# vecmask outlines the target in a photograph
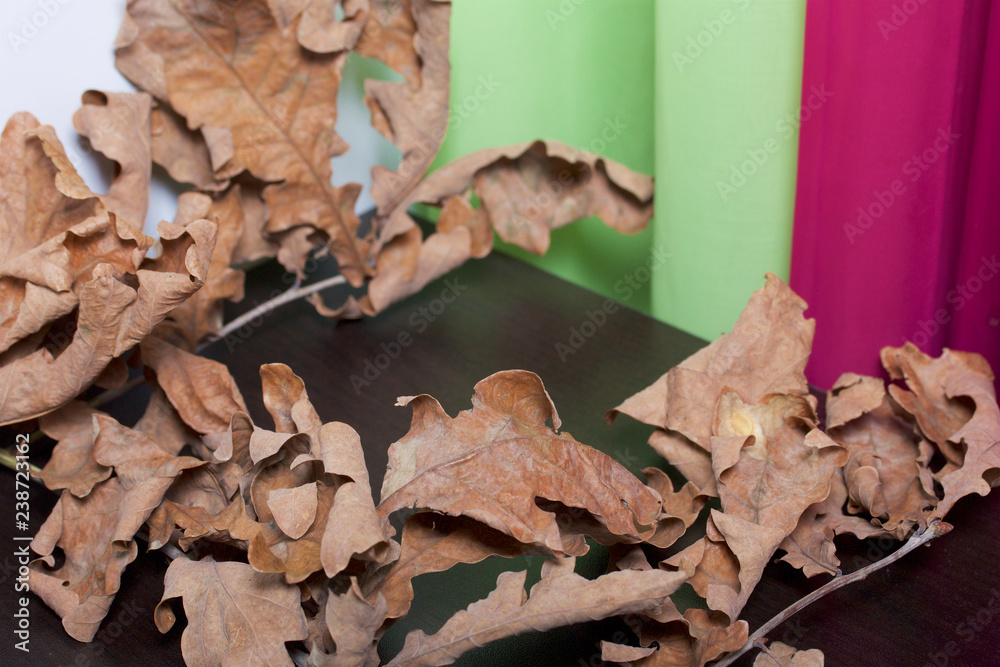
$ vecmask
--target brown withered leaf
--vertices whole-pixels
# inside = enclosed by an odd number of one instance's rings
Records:
[[[123,517],[119,510],[125,492],[118,479],[111,477],[95,486],[89,495],[79,500],[65,490],[53,510],[31,542],[31,549],[43,557],[31,563],[29,585],[63,620],[63,628],[78,641],[87,642],[93,638],[119,587],[122,571],[137,557],[137,544],[127,537],[124,544],[116,540]],[[40,563],[55,566],[54,552],[57,547],[66,555],[63,567],[53,571],[44,568]]]
[[[548,249],[550,231],[594,214],[614,229],[632,234],[644,228],[652,213],[652,180],[605,158],[552,141],[539,141],[471,153],[441,168],[422,181],[391,214],[379,237],[380,248],[377,273],[369,289],[372,310],[377,311],[420,289],[423,285],[474,256],[481,257],[492,247],[492,226],[503,239],[541,255]],[[444,224],[426,240],[405,210],[414,203],[426,203],[443,207]],[[474,194],[483,201],[479,209],[472,209],[468,199]],[[523,208],[514,209],[512,202],[525,202]]]
[[[353,557],[366,562],[380,564],[386,562],[392,551],[389,539],[390,530],[388,524],[378,516],[374,506],[369,485],[349,482],[338,487],[326,524],[321,543],[321,561],[327,576],[333,577],[346,569]]]
[[[556,431],[562,423],[539,377],[527,371],[502,371],[483,380],[474,387],[473,408],[451,419],[436,400],[426,395],[400,398],[399,405],[413,405],[411,432],[391,446],[378,512],[383,518],[402,508],[417,507],[475,519],[524,543],[542,547],[554,554],[583,554],[587,549],[583,536],[571,528],[561,530],[554,512],[542,510],[536,503],[537,498],[571,508],[579,523],[591,522],[587,533],[599,541],[637,542],[652,534],[661,507],[658,497],[610,457]]]
[[[931,514],[931,518],[944,518],[958,499],[973,493],[985,496],[1000,479],[1000,409],[997,405],[993,373],[985,359],[978,354],[945,349],[939,358],[930,357],[908,342],[903,348],[882,348],[882,363],[893,379],[905,378],[908,390],[892,384],[889,390],[894,400],[915,418],[923,434],[936,445],[952,465],[946,465],[937,475],[945,495]]]
[[[741,648],[749,637],[747,621],[740,621],[730,624],[723,614],[700,609],[688,609],[675,620],[663,623],[648,620],[643,622],[640,635],[643,645],[656,640],[658,649],[648,657],[639,659],[631,663],[637,667],[701,667],[731,651]]]
[[[162,166],[174,181],[192,184],[200,190],[209,192],[222,190],[227,187],[229,180],[217,178],[212,166],[209,149],[201,131],[187,129],[185,120],[167,105],[162,103],[151,110],[150,119],[151,149],[153,161]]]
[[[210,219],[218,223],[218,231],[204,285],[194,295],[171,311],[164,322],[157,330],[157,335],[168,339],[186,351],[195,352],[200,344],[223,328],[223,300],[238,302],[244,297],[244,272],[230,268],[233,261],[233,254],[242,234],[244,219],[239,185],[227,191],[221,199],[214,201],[206,195],[192,192],[184,193],[178,199],[178,213],[173,223],[183,227],[199,219]]]
[[[628,645],[614,643],[603,640],[600,642],[602,660],[622,664],[629,664],[643,658],[647,657],[656,651],[657,647],[639,647]]]
[[[7,351],[0,363],[0,387],[4,388],[0,402],[0,422],[9,423],[44,414],[72,399],[95,380],[109,380],[108,365],[120,372],[124,368],[115,360],[150,332],[169,310],[195,292],[202,283],[215,236],[215,225],[203,220],[175,233],[161,225],[164,252],[157,260],[143,257],[153,241],[107,210],[75,173],[51,127],[41,126],[28,114],[17,114],[9,121],[0,141],[0,171],[3,175],[0,212],[0,230],[5,241],[0,250],[0,328]],[[65,315],[70,317],[63,331],[50,330],[43,341],[44,326]]]
[[[657,532],[649,542],[661,548],[666,548],[679,538],[695,521],[706,504],[708,497],[702,493],[694,483],[688,482],[678,491],[674,490],[673,482],[665,472],[657,468],[646,468],[642,471],[647,479],[647,485],[658,493],[663,501],[661,514],[658,519]]]
[[[930,509],[938,502],[934,492],[932,475],[921,447],[921,439],[914,431],[913,425],[897,416],[882,382],[875,378],[847,375],[840,378],[830,391],[826,402],[828,431],[832,438],[847,449],[850,454],[844,473],[850,500],[849,510],[856,514],[861,509],[872,515],[877,524],[899,539],[904,539],[915,526],[925,526]]]
[[[279,528],[288,536],[294,539],[301,538],[316,519],[318,503],[318,495],[316,483],[312,482],[298,487],[273,489],[269,494],[266,501],[273,517]]]
[[[324,608],[324,622],[331,639],[335,646],[335,652],[331,655],[314,647],[307,661],[307,665],[319,667],[377,667],[380,663],[375,644],[375,637],[386,615],[387,607],[384,598],[378,595],[373,603],[369,603],[362,595],[356,580],[352,578],[350,588],[341,595],[331,594],[327,597]]]
[[[161,81],[156,76],[151,91],[186,119],[187,127],[205,135],[215,173],[229,175],[245,169],[269,185],[262,191],[271,213],[267,229],[279,233],[305,224],[321,232],[326,246],[337,259],[341,273],[357,286],[368,273],[369,240],[358,235],[360,221],[353,212],[360,185],[332,186],[330,158],[347,151],[347,144],[335,133],[336,97],[346,53],[318,54],[302,50],[295,37],[301,16],[283,28],[276,23],[266,2],[165,4],[151,0],[131,1],[117,44],[116,60],[120,70],[143,86],[145,77],[135,74],[142,61],[156,56],[162,72],[163,89],[157,90]],[[286,266],[301,271],[306,255],[299,253],[286,259]]]
[[[287,0],[268,0],[268,4],[277,23],[283,27],[291,23],[301,14],[302,19],[299,23],[297,36],[300,44],[311,51],[318,53],[328,53],[352,49],[357,42],[366,23],[369,12],[369,0]],[[343,13],[343,19],[337,19],[338,6]]]
[[[98,412],[81,401],[73,401],[39,419],[39,428],[48,436],[57,441],[50,458],[38,476],[50,490],[66,489],[76,497],[82,498],[90,492],[94,485],[107,479],[112,473],[111,468],[99,464],[93,457],[95,433],[92,417]]]
[[[812,424],[813,412],[808,402],[800,396],[772,395],[755,405],[747,405],[734,392],[725,392],[719,400],[716,419],[718,435],[712,438],[712,459],[719,485],[719,492],[725,514],[779,530],[783,536],[790,534],[807,507],[826,498],[830,491],[831,477],[848,459],[848,452]]]
[[[400,166],[394,171],[377,165],[372,168],[372,196],[380,216],[387,217],[396,210],[405,210],[413,200],[408,195],[424,176],[437,154],[444,137],[448,122],[450,75],[449,48],[451,4],[432,0],[372,0],[366,23],[355,49],[362,56],[380,60],[406,78],[403,82],[367,80],[365,102],[371,113],[372,126],[397,147],[402,155]],[[391,224],[381,243],[406,231]]]
[[[732,621],[737,618],[776,549],[796,528],[803,513],[813,504],[823,501],[830,494],[833,474],[848,461],[848,452],[814,426],[815,415],[809,402],[801,396],[771,394],[755,405],[745,404],[735,392],[726,392],[719,398],[711,443],[713,468],[716,472],[719,494],[724,513],[713,511],[711,526],[719,530],[739,564],[739,586],[733,587],[731,576],[726,576],[727,586],[706,587],[705,596],[710,608],[725,612]]]
[[[205,461],[189,456],[177,456],[162,448],[155,442],[138,432],[123,426],[109,416],[98,414],[94,417],[96,436],[93,451],[94,459],[102,465],[114,468],[123,492],[117,511],[119,516],[118,526],[112,538],[122,549],[147,519],[154,508],[159,505],[166,491],[183,470],[203,465]]]
[[[504,572],[498,577],[496,589],[485,599],[471,605],[448,620],[438,632],[429,636],[418,630],[407,635],[403,648],[390,665],[432,666],[449,664],[467,650],[501,638],[532,631],[543,631],[552,628],[625,614],[654,613],[669,603],[669,597],[684,581],[686,575],[655,570],[611,572],[590,581],[574,573],[575,558],[548,559],[543,565],[541,579],[526,596],[524,588],[526,572]]]
[[[372,601],[378,596],[383,596],[387,603],[386,618],[399,618],[407,613],[414,595],[412,580],[419,575],[447,570],[459,563],[476,563],[492,556],[513,557],[536,552],[530,546],[522,544],[513,538],[465,517],[456,517],[425,512],[411,515],[404,523],[400,540],[401,550],[396,560],[365,579],[364,590],[367,600]]]
[[[260,368],[264,404],[275,423],[275,430],[279,433],[317,433],[323,424],[310,401],[303,381],[286,364],[264,364]],[[367,480],[367,470],[364,466],[359,437],[355,446],[345,445],[354,456],[361,454],[361,467]],[[361,481],[347,473],[338,472],[335,474],[346,474],[357,481]],[[339,466],[326,466],[331,471]]]
[[[182,350],[155,336],[151,336],[142,341],[140,346],[143,363],[155,372],[157,381],[184,422],[198,433],[206,434],[226,430],[235,412],[245,412],[246,408],[243,398],[231,375],[223,364]]]
[[[792,646],[787,645],[781,642],[773,642],[756,657],[752,667],[824,667],[825,661],[823,653],[817,649],[799,650]]]
[[[83,95],[81,108],[73,115],[74,129],[88,139],[93,148],[118,164],[118,171],[106,194],[100,197],[106,208],[139,232],[144,228],[149,202],[152,169],[150,124],[151,96],[145,93],[112,93],[88,89]]]
[[[769,273],[764,287],[753,294],[730,333],[724,335],[660,377],[653,385],[631,397],[606,415],[610,422],[619,411],[643,422],[680,433],[705,450],[710,451],[716,400],[727,390],[736,392],[746,404],[755,404],[769,394],[785,394],[808,397],[808,386],[804,373],[811,349],[815,322],[802,316],[807,304],[777,277]]]
[[[284,583],[280,576],[256,572],[247,564],[236,562],[216,562],[210,556],[196,562],[183,557],[172,561],[165,576],[163,596],[154,613],[157,628],[165,633],[175,624],[176,618],[167,601],[178,596],[182,599],[188,622],[181,639],[182,654],[187,665],[250,664],[293,665],[284,642],[306,639],[306,619],[301,608],[299,588]]]

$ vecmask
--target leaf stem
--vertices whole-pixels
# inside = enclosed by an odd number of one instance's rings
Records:
[[[17,464],[18,462],[14,454],[8,449],[0,449],[0,465],[8,468],[12,470],[17,470]],[[29,479],[40,481],[36,476],[37,474],[41,473],[41,469],[32,464],[28,464],[29,474]]]
[[[837,576],[826,584],[786,608],[758,629],[741,648],[715,663],[714,667],[726,667],[734,662],[749,650],[768,633],[792,616],[817,600],[838,589],[864,579],[870,574],[891,564],[915,549],[948,532],[953,528],[950,524],[938,520],[933,522],[924,529],[916,531],[901,548],[884,558],[847,575]]]
[[[209,343],[222,339],[241,327],[283,305],[327,288],[346,283],[346,278],[340,274],[305,286],[294,285],[279,295],[259,305],[228,323],[208,340]]]

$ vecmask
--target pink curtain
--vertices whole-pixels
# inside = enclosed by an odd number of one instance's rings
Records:
[[[810,0],[807,6],[803,92],[824,86],[831,97],[802,127],[790,284],[810,303],[809,315],[817,318],[817,340],[807,373],[813,383],[827,389],[843,371],[879,374],[878,350],[910,339],[925,351],[937,355],[943,346],[979,352],[1000,372],[1000,29],[1000,3],[983,0]]]

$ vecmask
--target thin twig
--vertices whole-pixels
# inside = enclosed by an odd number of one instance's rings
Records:
[[[325,289],[346,283],[346,279],[341,274],[303,287],[296,284],[279,295],[261,304],[233,320],[226,325],[197,348],[198,353],[213,342],[223,339],[230,334],[256,319],[285,304]],[[143,376],[139,375],[120,387],[107,390],[87,402],[90,407],[98,408],[115,399],[133,390],[145,381]]]
[[[304,297],[327,288],[347,283],[343,275],[339,275],[305,286],[294,285],[279,295],[261,304],[225,325],[222,329],[210,338],[208,342],[213,342],[224,338],[248,323],[287,303]]]
[[[0,465],[11,469],[12,470],[17,470],[17,464],[18,462],[15,455],[8,449],[0,449]],[[30,479],[37,480],[36,475],[41,473],[41,469],[32,464],[28,464],[29,476]]]
[[[744,646],[717,663],[713,667],[727,667],[748,651],[772,630],[796,613],[835,590],[864,579],[870,574],[895,562],[918,547],[950,531],[952,526],[942,521],[935,521],[925,529],[915,532],[901,548],[890,555],[850,574],[836,577],[821,587],[789,606],[766,623],[750,636]]]

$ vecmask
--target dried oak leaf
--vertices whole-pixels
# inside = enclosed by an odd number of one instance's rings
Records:
[[[283,27],[290,25],[300,14],[302,18],[298,25],[298,40],[303,47],[317,53],[328,53],[352,49],[365,29],[369,11],[369,0],[268,0],[268,4],[277,23]],[[337,17],[338,7],[342,13],[343,19]]]
[[[152,170],[150,122],[151,96],[145,93],[112,93],[88,89],[82,96],[82,106],[73,116],[74,129],[89,140],[91,146],[118,165],[117,173],[107,193],[100,197],[106,208],[121,218],[137,231],[143,230],[148,210]]]
[[[817,649],[800,650],[780,642],[773,642],[756,657],[752,667],[824,667],[825,661],[823,653]]]
[[[402,508],[417,507],[472,518],[527,544],[536,545],[555,555],[586,553],[584,534],[609,543],[640,541],[653,535],[660,510],[659,498],[610,457],[556,431],[562,423],[539,377],[527,371],[502,371],[477,383],[472,408],[452,420],[436,400],[427,395],[400,398],[399,405],[413,405],[413,417],[409,434],[391,445],[378,511],[383,518]],[[565,523],[560,528],[556,512],[541,509],[539,502],[559,505]]]
[[[234,253],[243,231],[244,216],[241,201],[240,186],[229,189],[220,199],[214,201],[205,194],[190,192],[181,194],[178,201],[178,212],[173,223],[182,227],[200,219],[210,219],[218,222],[218,231],[204,285],[189,299],[175,308],[157,329],[157,334],[189,352],[195,352],[200,344],[220,330],[223,324],[223,300],[238,302],[244,298],[244,272],[231,268]]]
[[[470,258],[484,256],[492,247],[492,228],[505,240],[541,255],[548,249],[551,230],[595,214],[612,228],[629,234],[642,230],[652,215],[652,178],[634,173],[617,162],[552,141],[538,141],[471,153],[439,169],[422,181],[391,214],[381,234],[377,274],[369,288],[371,307],[375,312],[410,294]],[[426,203],[444,207],[437,232],[425,239],[405,210],[414,203]],[[481,198],[481,206],[474,210],[468,200],[473,194]]]
[[[730,624],[723,614],[700,609],[687,609],[683,615],[678,614],[676,619],[664,623],[648,620],[643,621],[640,631],[641,644],[657,643],[656,651],[647,657],[642,657],[629,663],[637,667],[701,667],[731,651],[740,649],[748,639],[748,625],[746,621],[739,621]]]
[[[246,406],[235,381],[224,364],[181,349],[156,336],[151,336],[142,341],[140,347],[143,363],[155,373],[157,382],[186,425],[202,434],[213,433],[227,429],[234,414],[246,411]]]
[[[815,417],[811,404],[801,396],[771,395],[754,405],[745,404],[735,392],[726,392],[719,399],[711,443],[713,466],[716,472],[719,494],[724,512],[712,511],[712,522],[739,562],[739,585],[734,587],[729,577],[725,586],[707,587],[706,598],[710,608],[722,611],[735,621],[775,550],[796,528],[803,513],[813,504],[823,501],[829,495],[833,476],[848,460],[848,452],[813,425]]]
[[[450,76],[449,46],[451,3],[432,0],[372,0],[365,24],[355,49],[362,56],[380,60],[406,78],[403,82],[367,80],[365,102],[371,113],[372,126],[397,147],[402,155],[400,166],[394,171],[377,165],[372,168],[372,195],[379,217],[387,217],[397,210],[405,210],[413,200],[408,195],[421,180],[431,165],[444,139],[448,121]],[[380,243],[405,231],[401,229],[387,234]]]
[[[49,460],[38,476],[50,490],[66,489],[80,499],[89,494],[94,485],[106,480],[112,473],[111,468],[100,464],[93,457],[95,434],[93,416],[98,412],[81,401],[72,401],[55,411],[42,416],[39,421],[39,427],[43,433],[57,441]]]
[[[380,662],[375,643],[375,637],[385,617],[387,609],[385,599],[378,595],[372,604],[362,596],[356,579],[352,578],[350,588],[340,595],[330,594],[326,599],[323,612],[326,631],[335,647],[334,653],[319,650],[318,645],[314,646],[306,662],[308,666],[325,667],[378,667]]]
[[[123,492],[118,508],[119,522],[112,539],[121,546],[127,544],[161,501],[176,477],[184,470],[204,465],[205,461],[189,456],[178,456],[162,448],[155,442],[137,431],[125,427],[109,416],[99,414],[94,417],[96,436],[93,451],[94,459],[102,465],[114,468],[115,474],[121,485]]]
[[[926,526],[929,513],[937,501],[934,491],[932,474],[928,466],[929,452],[922,447],[922,439],[915,433],[912,424],[898,417],[881,380],[849,374],[840,378],[829,392],[826,404],[827,416],[827,433],[848,450],[851,456],[843,471],[850,498],[849,510],[853,513],[864,510],[873,516],[876,524],[899,539],[904,539],[915,526]]]
[[[540,553],[510,537],[465,517],[452,517],[435,513],[424,512],[411,515],[404,523],[400,540],[401,549],[397,559],[364,579],[364,593],[370,602],[381,596],[387,602],[386,619],[399,618],[407,613],[414,595],[412,580],[419,575],[445,571],[460,563],[476,563],[492,556],[513,557],[526,554]]]
[[[802,317],[807,304],[777,277],[769,273],[764,287],[753,294],[731,331],[668,371],[649,387],[628,399],[605,416],[610,422],[620,411],[640,421],[679,434],[707,452],[711,451],[711,440],[716,404],[723,391],[734,391],[747,404],[757,403],[770,393],[808,397],[809,393],[804,371],[811,349],[815,325],[814,320]]]
[[[301,16],[282,28],[277,24],[264,0],[235,3],[162,3],[155,0],[132,0],[117,41],[116,63],[123,73],[167,103],[186,120],[188,128],[204,134],[217,177],[221,171],[228,175],[244,170],[268,184],[262,193],[271,213],[267,226],[269,232],[281,232],[305,225],[322,233],[325,245],[337,259],[341,273],[356,286],[369,274],[369,239],[359,236],[360,221],[353,212],[360,185],[332,186],[330,157],[346,152],[347,144],[335,133],[336,97],[346,53],[318,54],[303,50],[295,38]],[[286,266],[301,271],[306,255],[298,251],[294,257],[286,257]]]
[[[78,499],[65,490],[53,510],[31,542],[31,550],[43,556],[30,565],[29,587],[63,619],[63,626],[71,637],[86,643],[93,639],[119,588],[122,571],[137,557],[137,544],[120,532],[123,517],[120,510],[126,491],[115,476],[95,485],[86,498]],[[40,563],[55,566],[54,551],[58,546],[66,556],[63,566],[55,571],[44,569]]]
[[[548,559],[543,565],[541,578],[527,596],[524,589],[526,572],[504,572],[498,577],[496,589],[485,599],[471,605],[448,620],[438,632],[429,636],[418,629],[407,635],[403,648],[389,665],[433,666],[450,664],[464,652],[495,640],[531,631],[542,631],[571,624],[627,614],[654,613],[669,603],[669,596],[684,582],[685,574],[656,570],[611,572],[590,581],[574,573],[575,558]]]
[[[173,180],[194,185],[198,190],[212,192],[225,189],[229,183],[228,178],[218,179],[212,165],[209,148],[200,130],[188,129],[185,120],[167,105],[162,103],[150,111],[150,127],[152,160],[163,167]]]
[[[1000,415],[994,387],[994,376],[987,361],[978,354],[945,349],[939,358],[931,358],[908,342],[903,348],[882,348],[882,362],[892,379],[905,379],[908,390],[892,384],[889,389],[892,398],[916,419],[922,433],[938,447],[950,463],[936,474],[945,494],[929,518],[943,518],[960,498],[973,493],[985,496],[1000,479]]]
[[[307,635],[306,619],[300,604],[300,592],[298,587],[286,584],[279,575],[257,573],[247,564],[236,562],[216,562],[209,556],[197,562],[181,557],[171,563],[165,576],[163,596],[154,613],[157,628],[164,634],[175,624],[176,618],[166,601],[181,597],[188,622],[181,639],[183,657],[187,665],[239,665],[248,664],[293,665],[284,643],[304,639]]]

